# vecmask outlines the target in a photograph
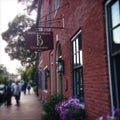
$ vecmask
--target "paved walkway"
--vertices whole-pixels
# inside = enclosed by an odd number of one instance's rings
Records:
[[[18,106],[16,106],[16,102],[13,96],[12,100],[12,105],[8,107],[9,106],[3,105],[0,107],[0,120],[41,120],[42,108],[41,104],[37,97],[36,96],[32,90],[30,95],[26,94],[25,96],[23,93],[21,94],[20,105]]]

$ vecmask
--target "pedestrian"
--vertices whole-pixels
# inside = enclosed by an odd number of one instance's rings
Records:
[[[25,82],[24,81],[23,88],[24,94],[26,94],[27,83]]]
[[[18,84],[20,91],[20,93],[19,100],[21,96],[22,85],[23,86],[22,82],[20,81],[19,80]]]
[[[10,106],[11,104],[11,100],[13,93],[12,94],[11,82],[8,82],[7,86],[6,87],[6,98],[7,106]]]
[[[27,85],[28,93],[29,94],[30,94],[31,86],[30,81]]]
[[[19,86],[17,81],[14,89],[14,94],[16,102],[16,105],[20,106],[19,105],[20,95],[20,91],[21,91]]]

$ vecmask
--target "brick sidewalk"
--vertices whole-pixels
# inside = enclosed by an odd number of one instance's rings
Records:
[[[28,94],[24,95],[23,93],[21,94],[20,105],[21,106],[16,106],[16,102],[14,96],[12,99],[12,105],[8,107],[9,106],[3,105],[0,107],[0,120],[41,120],[42,108],[41,103],[31,89],[31,93],[29,96]]]

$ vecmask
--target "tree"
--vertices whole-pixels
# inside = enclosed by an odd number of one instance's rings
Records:
[[[38,1],[40,0],[18,0],[18,3],[21,3],[26,5],[26,9],[29,14],[34,10],[38,10],[36,9],[38,6]]]
[[[12,60],[15,59],[20,60],[22,65],[27,64],[35,64],[35,62],[37,58],[37,53],[29,50],[25,48],[25,42],[24,35],[25,31],[29,30],[30,29],[35,29],[35,21],[26,15],[22,15],[18,14],[13,20],[14,21],[9,22],[8,27],[8,28],[4,33],[3,31],[2,36],[3,40],[4,40],[8,43],[5,49],[5,52],[8,53],[8,54]]]
[[[0,70],[5,71],[8,69],[2,64],[0,64]]]
[[[17,68],[17,70],[18,74],[22,77],[20,78],[26,82],[30,82],[28,81],[32,80],[32,83],[37,86],[38,84],[37,80],[38,78],[38,66],[37,68],[38,63],[37,62],[39,61],[36,61],[35,65],[30,65],[23,68],[24,67]]]
[[[5,79],[3,74],[0,72],[0,84],[3,83],[4,83]]]
[[[5,84],[7,80],[7,76],[5,75],[7,75],[7,71],[6,67],[2,64],[0,64],[0,83],[1,83]]]
[[[38,80],[37,82],[38,78],[38,66],[37,68],[38,63],[37,62],[39,61],[36,61],[36,63],[33,67],[32,73],[31,76],[32,81],[34,85],[38,86]]]

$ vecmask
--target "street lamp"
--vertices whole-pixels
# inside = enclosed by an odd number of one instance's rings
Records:
[[[57,61],[58,67],[57,72],[60,73],[64,73],[64,62],[62,58],[62,56],[60,56]]]
[[[46,75],[48,78],[50,75],[50,70],[49,72],[48,68],[45,69]]]

